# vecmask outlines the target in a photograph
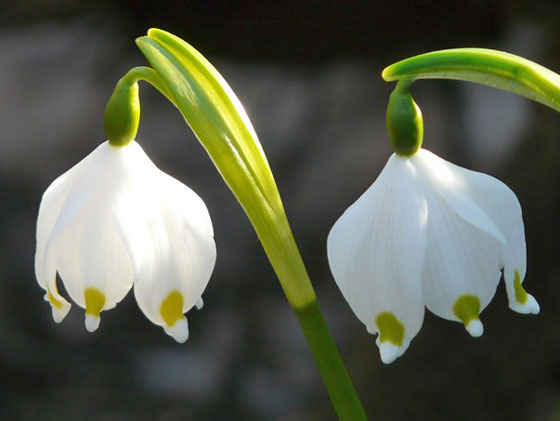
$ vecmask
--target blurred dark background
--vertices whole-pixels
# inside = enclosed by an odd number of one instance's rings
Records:
[[[83,311],[75,304],[63,324],[55,324],[34,278],[35,223],[41,195],[53,179],[76,163],[103,141],[103,110],[116,82],[130,67],[147,64],[133,42],[151,26],[169,30],[190,42],[213,62],[246,106],[273,169],[293,229],[328,322],[369,415],[378,420],[560,420],[560,284],[560,215],[560,116],[542,105],[490,88],[449,81],[422,81],[412,91],[425,116],[425,146],[455,163],[499,177],[517,193],[524,210],[528,248],[527,288],[541,302],[540,316],[522,316],[509,310],[503,285],[482,315],[486,333],[479,339],[471,338],[460,325],[426,314],[424,326],[405,355],[389,367],[381,364],[373,338],[353,315],[337,288],[328,269],[325,244],[328,231],[339,215],[373,182],[391,152],[385,135],[384,114],[391,86],[380,79],[381,69],[401,58],[436,49],[466,46],[497,48],[523,56],[560,71],[559,1],[281,1],[139,1],[27,0],[1,3],[0,24],[0,418],[9,420],[56,419],[111,420],[333,420],[334,414],[296,320],[288,306],[252,227],[177,111],[148,85],[141,86],[142,113],[138,140],[157,165],[193,188],[206,202],[213,220],[218,250],[217,266],[205,295],[205,309],[189,313],[191,339],[180,346],[143,316],[130,293],[115,309],[103,314],[100,330],[91,335],[83,327]]]

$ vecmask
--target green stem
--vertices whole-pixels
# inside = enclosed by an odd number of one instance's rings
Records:
[[[473,82],[509,91],[536,101],[560,112],[560,75],[546,68],[526,59],[510,54],[496,50],[473,48],[459,48],[432,52],[409,58],[398,62],[388,67],[383,71],[382,76],[386,81],[393,81],[403,79],[453,79]]]
[[[105,109],[104,124],[105,128],[105,132],[110,143],[114,146],[118,147],[127,145],[135,139],[138,129],[140,117],[140,108],[138,80],[146,81],[156,88],[163,95],[175,105],[176,105],[168,89],[157,73],[152,69],[148,67],[137,67],[132,69],[123,77],[118,81]]]
[[[279,280],[288,301],[297,317],[335,410],[340,420],[356,421],[367,420],[367,417],[344,363],[318,305],[317,298],[286,218],[282,218],[275,221],[261,224],[257,221],[251,220]]]
[[[317,366],[327,387],[328,393],[340,420],[367,420],[367,416],[363,409],[346,370],[343,364],[337,348],[331,336],[317,302],[315,300],[304,308],[295,310],[297,316],[313,355]]]
[[[150,84],[160,92],[164,96],[171,102],[176,105],[174,100],[168,89],[163,81],[155,70],[149,67],[145,66],[138,66],[128,71],[126,75],[120,80],[126,81],[131,85],[140,81],[144,81]]]

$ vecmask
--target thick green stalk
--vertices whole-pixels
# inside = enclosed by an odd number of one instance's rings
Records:
[[[382,76],[386,81],[392,81],[406,79],[453,79],[474,82],[509,91],[536,101],[560,112],[560,75],[544,67],[526,59],[500,51],[477,48],[460,48],[432,52],[412,57],[398,62],[388,67],[383,71]]]
[[[249,217],[280,282],[288,301],[297,315],[336,412],[341,420],[367,420],[366,416],[343,362],[317,304],[315,292],[312,286],[286,217],[278,190],[264,152],[250,121],[241,104],[227,83],[214,67],[194,48],[179,38],[164,31],[153,29],[148,32],[148,36],[137,39],[137,44],[163,83],[167,96],[180,111]]]
[[[338,363],[341,359],[337,349],[336,345],[331,336],[318,304],[315,301],[304,308],[295,310],[297,316],[307,341],[310,345],[315,361],[323,377],[325,384],[331,385],[328,389],[329,395],[340,420],[367,420],[366,414],[362,408],[358,397],[354,390],[346,386],[352,383],[343,364]]]

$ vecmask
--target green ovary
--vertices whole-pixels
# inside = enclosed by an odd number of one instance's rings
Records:
[[[475,296],[469,295],[461,295],[458,299],[453,307],[453,311],[456,317],[461,321],[462,321],[466,327],[472,320],[479,320],[480,307],[481,307],[479,298]]]
[[[379,314],[376,318],[376,323],[380,334],[379,339],[380,343],[388,341],[395,345],[400,347],[402,344],[404,336],[404,326],[395,316],[395,315],[389,312],[384,312]]]
[[[526,303],[528,298],[528,294],[527,293],[522,286],[521,282],[521,278],[519,272],[515,271],[514,281],[513,281],[515,293],[515,298],[518,303],[522,304],[522,305]]]

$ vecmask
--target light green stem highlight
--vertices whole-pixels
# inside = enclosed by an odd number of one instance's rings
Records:
[[[392,81],[404,79],[453,79],[473,82],[505,90],[528,98],[543,104],[560,112],[560,75],[538,64],[515,55],[495,50],[478,48],[459,48],[432,52],[412,57],[398,62],[386,68],[381,75],[385,81]]]
[[[317,304],[316,297],[287,219],[278,190],[264,152],[245,110],[227,83],[215,68],[196,50],[178,37],[161,30],[151,29],[146,37],[137,38],[137,45],[148,60],[162,83],[160,91],[177,107],[203,146],[250,219],[279,280],[289,303],[296,313],[336,412],[341,420],[367,420],[366,416],[343,362]]]

